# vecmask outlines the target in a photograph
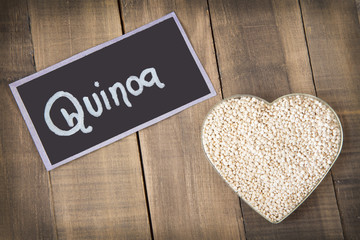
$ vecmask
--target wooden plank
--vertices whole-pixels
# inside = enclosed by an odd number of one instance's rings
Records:
[[[301,1],[301,5],[306,33],[313,70],[316,88],[319,96],[330,104],[338,113],[343,124],[344,136],[344,143],[342,152],[332,170],[340,213],[343,225],[344,235],[345,239],[358,239],[360,235],[360,161],[360,96],[360,33],[359,22],[356,7],[354,1],[349,0],[347,1]]]
[[[296,1],[224,1],[210,0],[209,4],[222,82],[224,97],[242,93],[253,94],[271,101],[285,94],[296,92],[315,94],[309,61],[299,5]],[[282,223],[275,225],[269,223],[244,203],[242,205],[244,215],[246,235],[247,239],[343,239],[341,224],[331,177],[330,174],[307,201]]]
[[[51,199],[48,180],[48,174],[45,169],[38,154],[8,85],[12,81],[18,79],[34,72],[35,70],[32,53],[33,51],[29,26],[28,12],[26,2],[14,0],[0,1],[0,53],[1,57],[0,62],[0,180],[0,239],[55,239],[56,237],[51,205],[50,201]]]
[[[357,11],[359,20],[360,22],[360,0],[355,0]]]
[[[59,239],[151,239],[143,182],[141,165],[136,135],[134,134],[130,136],[50,172],[51,178],[58,235]],[[110,1],[61,1],[29,0],[29,7],[32,23],[33,40],[37,70],[44,68],[79,52],[116,37],[122,35],[118,4],[116,0]],[[66,149],[59,149],[59,151],[66,151]]]
[[[208,12],[207,1],[183,1],[121,1],[125,30],[129,31],[171,12],[175,11],[209,76],[218,92],[218,96],[190,108],[174,116],[140,132],[140,140],[154,237],[156,239],[245,239],[242,219],[238,199],[207,161],[202,150],[200,136],[201,125],[210,107],[220,100],[221,96]]]
[[[34,72],[34,68],[33,57],[32,58],[33,51],[29,26],[30,22],[29,23],[28,12],[26,2],[5,0],[0,2],[2,11],[0,11],[0,31],[1,33],[0,38],[1,42],[0,47],[1,56],[0,63],[0,79],[3,81],[13,81],[25,76],[30,73]]]

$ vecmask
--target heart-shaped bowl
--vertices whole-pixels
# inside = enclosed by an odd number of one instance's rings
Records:
[[[335,111],[324,101],[312,95],[300,93],[296,93],[283,96],[270,103],[263,99],[252,95],[241,94],[232,96],[223,100],[212,108],[207,115],[202,126],[201,135],[202,147],[209,162],[235,193],[254,210],[270,222],[276,224],[281,222],[299,207],[311,194],[323,180],[337,159],[341,151],[343,142],[343,131],[341,123]],[[294,118],[291,112],[289,119],[285,118],[285,125],[292,117],[292,121],[299,121],[299,124],[291,123],[294,127],[308,121],[307,115],[316,116],[315,119],[321,118],[321,111],[327,112],[328,119],[321,119],[321,121],[326,121],[333,124],[331,129],[323,122],[319,123],[330,135],[332,143],[338,148],[329,150],[332,154],[330,158],[322,157],[319,161],[317,157],[319,149],[314,147],[320,146],[321,151],[326,151],[325,146],[330,146],[328,142],[313,146],[309,143],[317,143],[313,138],[303,144],[307,145],[307,151],[298,150],[298,156],[302,157],[294,157],[295,152],[290,156],[284,155],[280,162],[282,164],[277,163],[278,159],[271,159],[271,154],[258,158],[256,154],[263,154],[255,151],[252,145],[246,145],[249,152],[245,151],[242,155],[235,151],[224,151],[220,146],[226,145],[218,142],[214,137],[218,139],[223,139],[228,136],[222,132],[229,132],[226,126],[217,129],[213,126],[219,124],[223,126],[227,113],[226,109],[218,110],[218,109],[231,101],[246,101],[250,103],[246,107],[251,107],[256,108],[261,117],[266,119],[274,116],[279,118],[273,108],[275,105],[275,110],[282,111],[293,111],[299,119]],[[268,127],[271,119],[266,122],[257,119],[255,126]],[[253,143],[259,143],[257,139],[267,139],[268,143],[273,144],[272,139],[259,135],[253,139]],[[244,143],[251,140],[240,138],[238,133],[246,134],[245,129],[232,135]],[[319,128],[307,134],[316,134],[316,138],[321,140],[324,136],[318,132]],[[226,120],[236,124],[237,119],[245,118],[243,113],[237,117]],[[278,151],[284,153],[284,147],[289,148],[286,141],[282,144],[283,148],[275,149],[272,153]],[[297,108],[298,112],[288,104],[291,101],[300,103]],[[284,139],[280,133],[275,131],[274,139]],[[255,156],[256,161],[248,161],[246,156]],[[217,146],[213,150],[208,146],[215,141]],[[256,120],[250,120],[246,122],[242,120],[243,125],[250,124]],[[316,156],[312,158],[304,158],[305,154],[312,154]],[[242,127],[238,123],[237,128],[230,129],[231,133]],[[274,126],[280,127],[276,120],[272,129],[278,129]],[[272,185],[268,184],[267,180],[276,184],[277,189]],[[231,153],[224,158],[220,152],[225,153]],[[280,109],[276,104],[281,104],[285,109]],[[250,180],[255,181],[258,185],[249,183]],[[275,171],[281,172],[283,175],[276,175]],[[237,149],[244,149],[240,143]],[[228,110],[233,111],[238,114],[240,110]],[[226,146],[234,147],[234,144],[227,144]],[[254,186],[260,186],[260,188],[250,189]],[[219,111],[220,115],[216,115],[214,111]],[[218,123],[214,123],[215,119],[220,119]],[[290,166],[290,171],[283,166]],[[275,188],[275,195],[270,191]],[[291,134],[294,129],[288,129]],[[311,162],[312,160],[316,161],[317,165]],[[277,164],[274,170],[272,164]],[[255,165],[255,169],[248,168]],[[241,110],[246,113],[250,116],[249,112]],[[301,137],[304,132],[299,132]],[[263,166],[260,171],[258,166]],[[295,171],[296,174],[288,175]],[[284,180],[284,175],[289,176]],[[274,204],[269,206],[269,201]],[[316,109],[316,113],[310,111]],[[255,149],[259,151],[259,145]],[[249,199],[254,196],[255,200]],[[315,168],[314,172],[309,171]],[[304,101],[304,106],[300,105]],[[328,132],[334,128],[333,132]],[[252,134],[247,137],[252,138]],[[296,184],[301,180],[301,184]],[[263,193],[268,195],[263,197]],[[296,196],[296,200],[293,200],[294,196]],[[268,128],[263,131],[267,132]],[[238,109],[242,109],[240,105]],[[294,161],[299,159],[302,161]],[[236,176],[244,176],[239,178]],[[278,189],[282,189],[279,193]]]

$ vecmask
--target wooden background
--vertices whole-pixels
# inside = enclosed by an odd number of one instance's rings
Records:
[[[302,239],[360,239],[360,40],[359,17],[356,6],[360,6],[360,0],[333,1],[295,0],[252,1],[222,0],[166,0],[162,1],[120,0],[0,0],[0,215],[0,239]],[[218,93],[216,97],[188,109],[168,119],[50,172],[46,171],[27,129],[8,86],[12,82],[54,64],[79,52],[121,35],[171,12],[175,11]],[[344,127],[344,147],[339,159],[323,182],[304,204],[282,223],[274,226],[252,210],[237,197],[206,160],[200,144],[200,130],[203,119],[210,108],[224,97],[244,93],[256,95],[270,101],[290,92],[301,92],[316,95],[329,103],[339,115]]]

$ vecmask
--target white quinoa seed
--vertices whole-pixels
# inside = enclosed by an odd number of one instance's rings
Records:
[[[208,158],[221,175],[233,189],[237,193],[256,210],[272,222],[279,222],[297,207],[319,183],[337,158],[342,142],[342,132],[340,122],[329,106],[313,97],[306,95],[289,95],[276,100],[272,105],[255,97],[249,96],[236,97],[225,100],[214,108],[208,115],[204,123],[202,134],[203,147]]]

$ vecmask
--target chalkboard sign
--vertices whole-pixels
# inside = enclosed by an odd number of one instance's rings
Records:
[[[102,147],[173,115],[197,103],[216,95],[215,91],[175,14],[171,13],[134,31],[85,51],[39,72],[10,84],[11,89],[47,170],[54,168]]]

